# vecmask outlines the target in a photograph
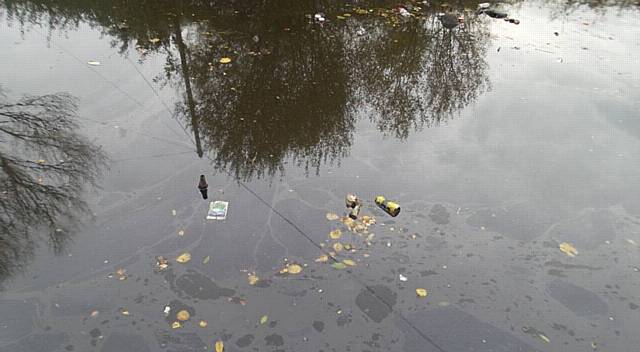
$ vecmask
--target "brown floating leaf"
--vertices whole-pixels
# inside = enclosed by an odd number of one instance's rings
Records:
[[[574,247],[570,244],[566,242],[560,243],[559,248],[559,249],[566,254],[571,257],[575,257],[578,253],[578,252],[575,247]]]
[[[177,320],[183,322],[189,320],[190,316],[189,312],[185,310],[180,310],[176,315]]]
[[[184,253],[182,254],[176,258],[176,261],[179,263],[186,263],[191,260],[191,254],[189,253]]]

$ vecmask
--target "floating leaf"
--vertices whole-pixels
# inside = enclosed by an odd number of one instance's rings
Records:
[[[338,263],[333,263],[331,266],[335,269],[345,269],[347,267],[346,264],[345,264],[341,262],[336,262]]]
[[[184,232],[185,231],[181,230],[179,231],[178,232],[179,237],[180,236],[184,236]]]
[[[227,57],[223,57],[218,61],[222,64],[227,64],[232,62],[231,58]]]
[[[336,240],[340,238],[342,234],[341,230],[339,229],[335,229],[337,230],[334,230],[329,233],[329,237],[332,239]]]
[[[176,258],[176,261],[179,263],[186,263],[191,260],[191,254],[189,253],[184,253],[182,254]]]
[[[566,242],[560,243],[559,248],[559,249],[566,254],[571,257],[575,257],[578,253],[578,252],[575,247],[574,247],[570,244]]]
[[[189,320],[190,316],[189,312],[185,310],[180,310],[176,315],[177,320],[183,322]]]
[[[333,245],[333,249],[337,252],[338,252],[342,251],[344,247],[343,246],[341,243],[338,242]]]
[[[173,322],[171,326],[173,330],[174,329],[177,329],[183,326],[182,325],[180,322],[176,321],[174,322]]]
[[[163,270],[167,268],[168,266],[168,260],[162,256],[159,256],[155,258],[157,260],[156,264],[159,269],[159,270]]]
[[[97,317],[99,315],[99,311],[97,310],[95,310],[91,312],[90,316],[93,318],[93,317]]]
[[[121,281],[126,280],[127,276],[126,275],[126,270],[122,268],[120,268],[115,271],[117,272],[115,272],[118,279],[119,280]]]
[[[256,285],[258,283],[259,279],[259,277],[255,275],[255,273],[248,275],[248,281],[250,285]]]
[[[376,221],[374,217],[365,215],[366,216],[362,216],[362,221],[364,225],[368,226],[372,225],[376,223]]]
[[[198,324],[201,328],[203,328],[207,327],[208,323],[206,321],[202,320],[200,320]]]
[[[215,352],[223,352],[224,348],[224,344],[223,341],[219,340],[215,342]]]
[[[428,295],[428,291],[426,289],[422,288],[416,288],[416,290],[415,290],[418,297],[424,298],[425,297]]]
[[[130,314],[130,312],[128,310],[124,309],[121,311],[121,314],[125,316],[129,316]]]
[[[336,19],[341,19],[342,20],[346,19],[346,17],[339,15],[335,16],[338,18]]]
[[[102,64],[98,61],[88,61],[87,64],[93,66],[99,66]]]
[[[353,11],[357,14],[363,15],[368,14],[368,11],[365,9],[358,8]]]
[[[300,265],[296,264],[292,264],[288,266],[288,273],[291,274],[298,274],[302,272],[302,268]]]
[[[550,342],[549,338],[545,335],[541,333],[537,335],[540,336],[538,337],[544,341],[544,342],[548,343]]]
[[[316,259],[315,258],[315,262],[327,262],[329,258],[327,255],[322,255]]]
[[[210,260],[210,256],[207,256],[203,259],[202,264],[207,264]]]
[[[160,39],[158,38],[153,38],[149,39],[149,42],[154,43],[156,43],[160,41]]]
[[[177,211],[174,209],[172,209],[172,215],[175,216],[177,215]]]
[[[326,214],[326,219],[330,221],[334,221],[339,219],[339,216],[337,214],[329,212],[329,213]]]
[[[268,315],[263,315],[260,319],[260,323],[261,325],[265,324],[268,320]]]
[[[353,260],[349,259],[345,259],[344,261],[343,259],[343,263],[349,266],[355,266],[356,264]]]

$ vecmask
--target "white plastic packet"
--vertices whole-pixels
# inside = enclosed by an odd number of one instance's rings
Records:
[[[228,207],[229,202],[223,201],[212,201],[214,202],[210,202],[209,208],[207,216],[207,219],[220,220],[225,220],[227,215]]]

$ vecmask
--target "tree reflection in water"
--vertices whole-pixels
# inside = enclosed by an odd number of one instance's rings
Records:
[[[76,112],[77,108],[74,98],[64,92],[42,96],[24,97],[12,103],[3,95],[0,101],[0,282],[20,269],[32,256],[40,236],[45,231],[45,238],[56,253],[60,253],[76,228],[80,217],[89,213],[88,207],[81,197],[87,184],[95,186],[99,171],[107,159],[102,151],[77,133]]]

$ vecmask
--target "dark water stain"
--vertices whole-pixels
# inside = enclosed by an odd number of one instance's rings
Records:
[[[96,328],[93,328],[89,333],[89,335],[93,338],[97,338],[102,335],[100,329]]]
[[[265,337],[266,345],[269,346],[281,346],[284,344],[284,340],[282,336],[274,333]]]
[[[197,333],[187,332],[178,332],[176,331],[158,330],[155,335],[158,344],[166,349],[167,352],[171,351],[172,352],[190,352],[203,351],[207,349],[207,345],[203,341]]]
[[[485,209],[477,211],[467,219],[467,224],[476,227],[485,227],[487,230],[497,232],[514,239],[526,241],[532,240],[541,235],[553,224],[557,222],[562,216],[558,213],[544,207],[540,207],[525,203],[504,209]]]
[[[382,285],[375,285],[361,291],[356,298],[355,302],[359,309],[375,322],[379,323],[391,313],[392,307],[396,304],[397,294],[387,287]]]
[[[100,351],[103,352],[151,352],[151,348],[147,344],[142,336],[118,332],[114,332],[106,339]]]
[[[313,328],[318,332],[322,332],[324,329],[324,323],[321,321],[314,321],[312,324]]]
[[[568,277],[563,270],[555,269],[549,269],[547,272],[548,275],[555,276],[561,278],[566,278]]]
[[[62,347],[66,342],[67,344],[69,338],[67,334],[63,333],[59,333],[57,334],[36,334],[28,336],[10,344],[2,345],[2,351],[21,352],[48,352],[55,351]]]
[[[606,314],[609,309],[605,301],[603,300],[594,293],[586,289],[564,281],[557,279],[547,284],[547,290],[550,296],[566,307],[568,309],[578,316],[601,315]]]
[[[553,323],[552,326],[555,330],[562,331],[566,332],[569,336],[575,336],[575,332],[564,325],[556,323]]]
[[[446,208],[443,205],[439,204],[435,204],[431,209],[429,214],[429,218],[434,222],[439,225],[442,225],[449,224],[449,219],[450,215]]]
[[[209,299],[214,300],[223,297],[230,297],[235,294],[235,290],[221,287],[219,286],[208,277],[193,270],[188,270],[186,274],[180,276],[175,280],[175,284],[171,288],[178,292],[182,292],[191,297],[201,299]]]
[[[639,307],[640,306],[632,302],[629,303],[629,308],[632,310],[637,310]]]
[[[436,275],[439,273],[433,270],[423,270],[425,271],[420,271],[419,274],[423,277],[434,275]]]
[[[601,270],[604,268],[600,267],[595,267],[586,265],[572,264],[566,264],[556,260],[552,261],[548,261],[543,264],[547,266],[566,269],[584,269],[593,271],[597,270]]]
[[[555,237],[568,239],[572,244],[578,248],[589,249],[594,249],[604,244],[603,239],[614,239],[617,235],[617,231],[615,225],[615,216],[610,210],[599,210],[595,211],[591,211],[577,218],[560,224],[554,228],[550,235]]]
[[[406,316],[411,325],[404,320],[399,318],[394,321],[396,325],[405,336],[403,350],[409,352],[435,352],[444,350],[448,352],[466,351],[483,352],[497,352],[536,351],[532,347],[510,332],[502,330],[487,322],[481,320],[452,306],[419,311]],[[433,343],[429,342],[415,330],[416,328],[441,348],[435,347]]]
[[[241,337],[237,340],[235,344],[239,347],[242,348],[249,346],[253,341],[255,339],[254,335],[248,334]]]
[[[535,328],[535,327],[526,326],[521,328],[522,332],[531,336],[534,338],[539,339],[541,339],[541,336],[547,336],[544,332]]]

